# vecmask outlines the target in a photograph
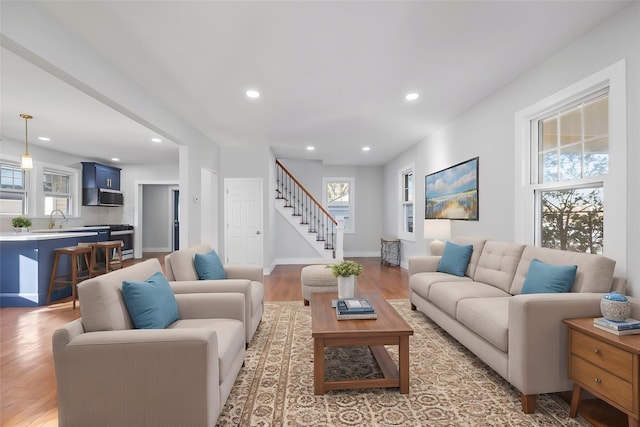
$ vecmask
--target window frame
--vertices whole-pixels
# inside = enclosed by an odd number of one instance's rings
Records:
[[[71,195],[70,210],[66,218],[77,218],[80,216],[81,194],[81,171],[77,169],[56,164],[38,161],[34,161],[33,169],[24,172],[25,178],[26,207],[25,211],[22,215],[32,219],[43,218],[49,218],[49,215],[44,215],[45,195],[42,184],[44,171],[54,171],[58,173],[69,175],[69,190]],[[10,155],[0,154],[0,161],[7,164],[20,166],[20,158]],[[16,214],[0,213],[0,217],[5,218],[11,218],[16,216]]]
[[[327,204],[327,195],[328,197],[327,187],[329,183],[342,183],[346,182],[349,183],[349,216],[350,220],[348,226],[345,223],[344,234],[351,234],[355,233],[355,177],[323,177],[322,182],[322,205],[329,213],[330,211]]]
[[[23,185],[23,190],[8,189],[4,189],[0,188],[0,191],[5,191],[9,193],[22,194],[22,212],[20,213],[0,212],[0,216],[7,217],[15,217],[16,215],[23,216],[29,216],[29,206],[30,184],[30,172],[23,170],[21,170],[19,161],[15,161],[8,159],[0,159],[0,164],[5,165],[11,168],[20,169],[22,173]]]
[[[608,87],[609,95],[609,174],[593,177],[544,184],[544,189],[562,188],[579,183],[583,185],[601,183],[606,195],[604,223],[604,233],[603,254],[617,261],[616,272],[623,275],[626,270],[627,178],[626,155],[627,147],[626,60],[621,60],[539,101],[515,114],[515,180],[516,184],[514,190],[515,240],[523,243],[539,245],[540,240],[536,235],[536,222],[540,221],[536,203],[537,191],[541,186],[537,181],[537,170],[532,170],[532,155],[537,156],[537,130],[532,121],[549,115],[555,110],[565,108],[589,95]],[[532,145],[535,137],[536,146]]]
[[[60,170],[60,167],[42,167],[42,178],[40,181],[42,193],[42,208],[40,212],[42,215],[49,216],[51,212],[47,213],[46,208],[46,198],[48,197],[67,198],[67,212],[65,212],[65,216],[73,216],[76,197],[74,197],[74,175],[72,172]],[[43,188],[44,178],[47,174],[67,177],[68,181],[68,193],[59,193],[51,191],[47,191]]]
[[[415,207],[416,197],[416,183],[415,164],[412,163],[403,167],[398,170],[399,184],[399,210],[398,233],[398,238],[404,240],[415,242],[416,223]],[[413,231],[407,231],[407,222],[405,216],[405,208],[409,205],[413,205]],[[411,201],[406,200],[405,195],[406,190],[405,185],[405,177],[410,174],[413,176],[413,183],[411,191]]]

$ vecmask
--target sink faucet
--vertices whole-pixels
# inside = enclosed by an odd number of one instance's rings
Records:
[[[62,219],[66,219],[65,215],[64,214],[61,210],[57,209],[53,209],[50,215],[50,218],[48,226],[49,229],[53,229],[56,223],[54,219],[53,218],[54,213],[58,212],[62,215]],[[62,228],[62,224],[60,224],[60,228]]]

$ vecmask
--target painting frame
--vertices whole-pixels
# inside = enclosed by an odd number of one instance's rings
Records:
[[[479,156],[478,156],[425,176],[425,219],[442,219],[479,221]]]

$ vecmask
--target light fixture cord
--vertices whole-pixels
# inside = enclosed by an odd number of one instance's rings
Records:
[[[25,138],[26,154],[29,154],[28,149],[28,118],[25,118]]]
[[[31,119],[32,117],[31,115],[25,114],[20,114],[21,117],[25,119],[25,142],[26,152],[25,154],[29,155],[28,148],[28,119]]]

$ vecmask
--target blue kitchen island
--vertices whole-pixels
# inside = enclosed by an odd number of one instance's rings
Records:
[[[55,249],[77,245],[82,242],[95,242],[108,240],[108,229],[103,227],[95,227],[89,228],[79,227],[75,229],[51,232],[15,233],[0,233],[0,307],[29,307],[47,305],[46,299],[55,256]],[[51,302],[71,296],[71,285],[52,291]],[[70,273],[70,263],[67,256],[60,259],[58,269],[60,273]]]

